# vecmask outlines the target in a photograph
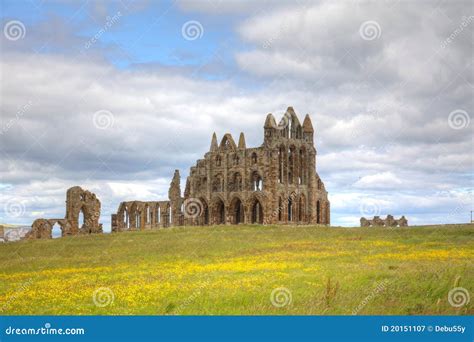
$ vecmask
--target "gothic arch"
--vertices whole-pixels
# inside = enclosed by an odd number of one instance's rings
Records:
[[[129,210],[128,206],[126,202],[122,202],[119,207],[117,214],[117,218],[118,222],[117,223],[120,230],[124,230],[129,229]]]
[[[258,161],[258,157],[256,152],[253,152],[251,155],[251,164],[255,165],[255,163],[256,165]]]
[[[306,167],[307,163],[306,148],[302,146],[299,151],[299,173],[298,177],[299,181],[299,184],[306,184],[307,182],[307,172]]]
[[[294,221],[294,207],[295,205],[292,197],[290,195],[287,200],[287,221],[290,222]]]
[[[295,166],[297,157],[296,152],[296,147],[293,145],[291,145],[288,150],[288,184],[293,184],[296,177],[297,177],[296,172],[296,168]]]
[[[224,190],[224,178],[222,174],[220,173],[219,173],[215,175],[214,176],[212,184],[212,191],[215,192],[223,192]]]
[[[250,190],[253,191],[262,191],[264,186],[262,177],[258,171],[254,171],[251,173],[250,182]]]
[[[233,173],[230,179],[228,190],[231,191],[238,192],[243,190],[242,183],[242,175],[240,174],[241,173],[237,171]]]
[[[253,223],[263,224],[264,220],[264,211],[263,202],[257,197],[253,197],[252,201],[250,203],[250,222]]]
[[[245,208],[242,200],[239,196],[235,196],[230,203],[228,212],[230,213],[231,221],[232,224],[237,224],[244,223],[245,221]]]
[[[159,202],[156,204],[155,211],[155,223],[158,227],[160,225],[162,220],[161,217],[161,206]]]
[[[321,223],[321,204],[319,199],[316,204],[316,223],[319,224]]]
[[[234,151],[238,148],[237,147],[230,133],[228,133],[224,135],[221,141],[220,146],[219,148],[222,150],[227,151],[229,150]]]
[[[278,199],[278,206],[277,210],[278,216],[278,220],[280,223],[283,219],[283,215],[284,209],[282,196],[279,196]]]
[[[199,199],[202,205],[202,209],[201,213],[198,217],[198,224],[201,225],[209,225],[210,221],[210,217],[209,208],[207,201],[202,197]]]
[[[144,207],[144,213],[145,221],[145,225],[151,225],[152,223],[153,212],[152,211],[149,203],[146,203]]]
[[[298,221],[301,222],[306,222],[306,199],[304,195],[303,194],[299,196],[298,211]]]
[[[226,207],[224,199],[220,196],[215,196],[212,202],[211,212],[212,222],[218,225],[227,223],[226,222]]]
[[[283,144],[279,146],[278,157],[279,168],[278,175],[278,182],[282,184],[286,182],[287,176],[287,153],[286,148]]]

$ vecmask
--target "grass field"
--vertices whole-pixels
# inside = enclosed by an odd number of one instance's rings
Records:
[[[150,231],[72,237],[50,240],[24,241],[0,245],[0,314],[199,314],[291,315],[390,314],[412,315],[444,314],[453,315],[474,313],[473,299],[462,307],[454,307],[448,301],[448,292],[455,287],[464,287],[474,297],[474,225],[452,225],[439,227],[381,228],[346,228],[271,226],[232,226],[173,228]]]

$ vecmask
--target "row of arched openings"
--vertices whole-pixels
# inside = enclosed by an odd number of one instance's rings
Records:
[[[245,190],[242,178],[242,176],[239,172],[235,172],[229,177],[229,181],[227,190],[232,192],[241,191]],[[252,191],[263,191],[263,180],[261,176],[257,171],[253,171],[250,178],[250,183],[248,189]],[[212,185],[212,192],[224,192],[224,178],[222,174],[217,174],[214,178]]]
[[[291,146],[287,149],[283,144],[279,149],[278,154],[278,166],[279,164],[278,179],[279,183],[298,184],[306,184],[308,176],[307,165],[307,160],[306,151],[304,147],[302,147],[298,150],[295,146]]]
[[[122,227],[125,229],[142,229],[142,220],[145,225],[162,225],[166,226],[172,224],[172,213],[170,204],[168,203],[163,211],[161,206],[157,205],[154,209],[150,205],[146,205],[142,208],[133,208],[129,211],[126,206],[119,214],[120,218],[118,218],[122,220]]]
[[[258,223],[262,224],[264,220],[264,214],[263,207],[260,201],[256,199],[252,202],[247,210],[242,202],[239,198],[234,198],[231,202],[229,208],[229,213],[227,213],[225,204],[222,200],[218,200],[215,206],[215,212],[214,212],[216,224],[225,224],[226,220],[227,214],[229,214],[230,224],[236,224],[245,223],[245,215],[246,211],[250,209],[249,218],[250,223]]]
[[[232,163],[235,167],[236,166],[240,164],[240,158],[236,153],[232,158]],[[257,164],[258,160],[258,157],[256,152],[254,152],[251,154],[250,161],[251,159],[251,164]],[[222,157],[221,155],[217,155],[215,158],[215,165],[220,167],[222,164]]]

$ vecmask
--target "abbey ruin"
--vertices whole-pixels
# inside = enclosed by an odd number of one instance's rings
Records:
[[[272,113],[267,115],[264,125],[264,140],[261,146],[247,148],[244,136],[241,132],[237,145],[230,134],[225,134],[219,144],[215,132],[212,137],[209,151],[191,167],[184,191],[184,197],[181,194],[179,170],[175,171],[168,193],[169,199],[164,201],[127,201],[120,203],[117,213],[112,215],[112,231],[138,230],[172,226],[193,225],[212,225],[250,223],[268,224],[285,223],[330,225],[330,205],[325,187],[316,170],[316,159],[317,153],[314,143],[314,131],[310,116],[306,115],[302,125],[293,109],[290,106],[278,125]]]
[[[191,225],[210,225],[251,223],[262,224],[330,224],[330,205],[325,187],[316,170],[316,149],[314,145],[314,131],[310,116],[306,115],[302,125],[293,109],[289,107],[278,125],[271,113],[267,115],[264,125],[264,140],[261,146],[247,148],[244,136],[241,132],[237,145],[229,133],[225,134],[219,144],[215,132],[212,137],[209,151],[190,168],[183,196],[181,192],[179,171],[175,170],[168,193],[168,200],[158,201],[127,201],[120,203],[117,213],[111,215],[111,227],[113,232]],[[67,190],[66,201],[66,214],[64,218],[38,218],[33,222],[31,231],[24,237],[31,239],[52,238],[53,225],[59,224],[62,236],[97,233],[102,233],[102,224],[99,223],[101,204],[96,195],[91,192],[76,186]]]
[[[400,219],[396,219],[391,215],[387,215],[386,219],[383,219],[378,216],[374,216],[374,218],[372,219],[365,219],[367,218],[363,217],[360,219],[360,223],[361,227],[408,227],[408,222],[404,215]]]
[[[102,233],[102,224],[99,223],[101,204],[94,193],[82,189],[78,185],[67,190],[66,197],[66,211],[65,218],[55,218],[49,219],[41,218],[37,219],[33,222],[31,231],[26,234],[25,238],[29,239],[52,238],[52,231],[55,224],[59,224],[61,231],[61,236],[97,233]]]

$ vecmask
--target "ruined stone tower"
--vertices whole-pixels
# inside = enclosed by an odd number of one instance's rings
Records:
[[[325,187],[316,170],[316,158],[317,152],[314,145],[314,131],[310,116],[306,115],[302,125],[293,109],[290,106],[278,125],[271,113],[267,115],[264,125],[264,140],[260,147],[246,148],[245,135],[241,133],[237,144],[229,133],[225,134],[219,144],[215,132],[212,137],[209,151],[191,167],[184,191],[184,197],[181,198],[179,172],[175,171],[169,190],[169,201],[144,202],[140,201],[121,202],[117,214],[112,215],[113,231],[132,229],[141,229],[174,225],[206,225],[252,223],[268,224],[281,223],[308,224],[330,224],[330,205]]]

